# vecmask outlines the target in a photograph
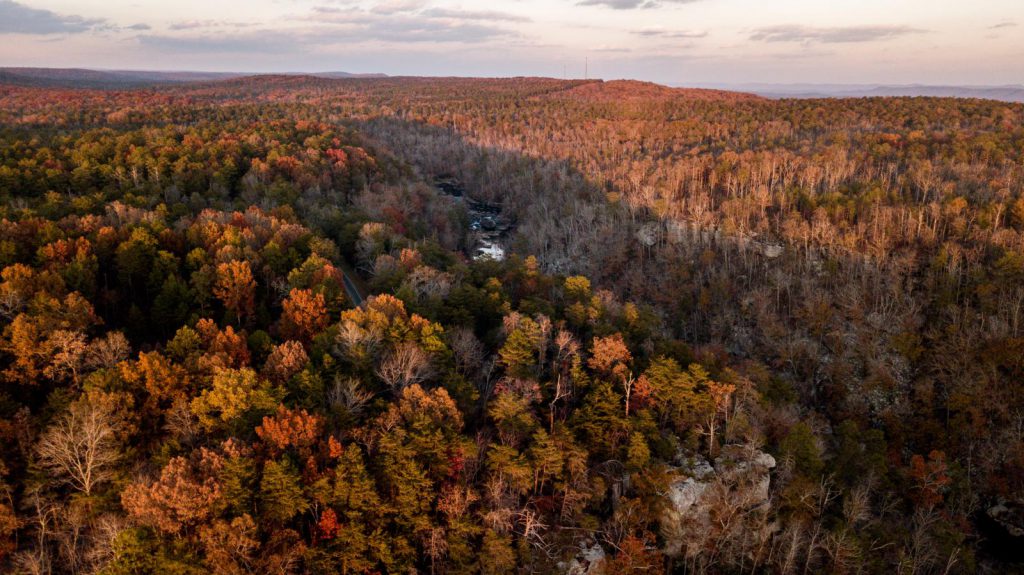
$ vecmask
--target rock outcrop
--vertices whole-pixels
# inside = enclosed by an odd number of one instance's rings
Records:
[[[998,504],[988,509],[987,514],[1001,529],[1005,531],[1005,535],[1016,539],[1019,541],[1024,541],[1024,502],[1018,501],[1000,501]]]
[[[679,476],[670,486],[667,497],[669,503],[661,518],[661,529],[665,544],[665,553],[671,556],[680,556],[688,542],[693,544],[696,538],[707,536],[712,530],[712,518],[715,513],[738,510],[745,513],[756,513],[764,510],[770,499],[770,472],[777,464],[771,455],[755,449],[743,446],[724,446],[713,465],[700,456],[689,459],[676,470]]]
[[[580,542],[580,550],[574,558],[567,563],[559,563],[559,570],[567,575],[596,575],[604,573],[604,566],[606,554],[602,546],[596,542]]]

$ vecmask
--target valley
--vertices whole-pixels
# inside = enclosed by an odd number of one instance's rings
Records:
[[[767,99],[749,93],[671,88],[646,82],[523,78],[332,77],[286,74],[194,79],[137,87],[0,84],[0,563],[13,573],[929,573],[1014,572],[1022,525],[1024,382],[1024,105],[951,98]]]

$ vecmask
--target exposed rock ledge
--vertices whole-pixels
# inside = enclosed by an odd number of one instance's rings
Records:
[[[770,498],[770,472],[777,464],[771,455],[749,447],[731,445],[723,447],[713,466],[704,457],[696,456],[678,468],[679,478],[671,484],[667,496],[669,503],[661,518],[661,529],[665,542],[665,553],[671,556],[679,556],[693,533],[706,532],[710,526],[712,510],[726,502],[747,511],[756,511],[765,507]]]
[[[596,542],[589,544],[586,542],[580,542],[580,552],[568,563],[561,563],[558,565],[560,572],[570,575],[596,575],[604,573],[604,565],[606,554],[602,546]]]
[[[987,513],[990,518],[1005,531],[1006,536],[1019,540],[1024,540],[1024,502],[1020,501],[1000,501],[998,504],[988,509]]]

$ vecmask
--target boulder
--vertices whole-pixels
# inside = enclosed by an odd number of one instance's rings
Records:
[[[567,563],[561,563],[557,566],[567,575],[596,575],[603,572],[603,566],[606,554],[602,546],[596,542],[581,542],[579,551],[574,558]]]
[[[653,222],[649,222],[640,227],[640,228],[636,233],[636,237],[641,244],[647,247],[651,247],[658,243],[659,239],[662,234],[662,227],[659,223]]]
[[[784,252],[784,246],[780,244],[768,243],[764,243],[760,245],[761,251],[765,258],[774,259],[780,257]]]
[[[1024,541],[1024,502],[1018,501],[1008,501],[1002,500],[996,505],[987,510],[987,514],[1005,533],[1005,535],[1018,540]]]

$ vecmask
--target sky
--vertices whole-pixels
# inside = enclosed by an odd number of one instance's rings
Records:
[[[678,85],[785,83],[984,85],[1024,84],[1024,0],[580,0],[0,0],[0,66],[79,67],[83,68],[252,72],[345,72],[443,76],[520,76],[628,78]]]

